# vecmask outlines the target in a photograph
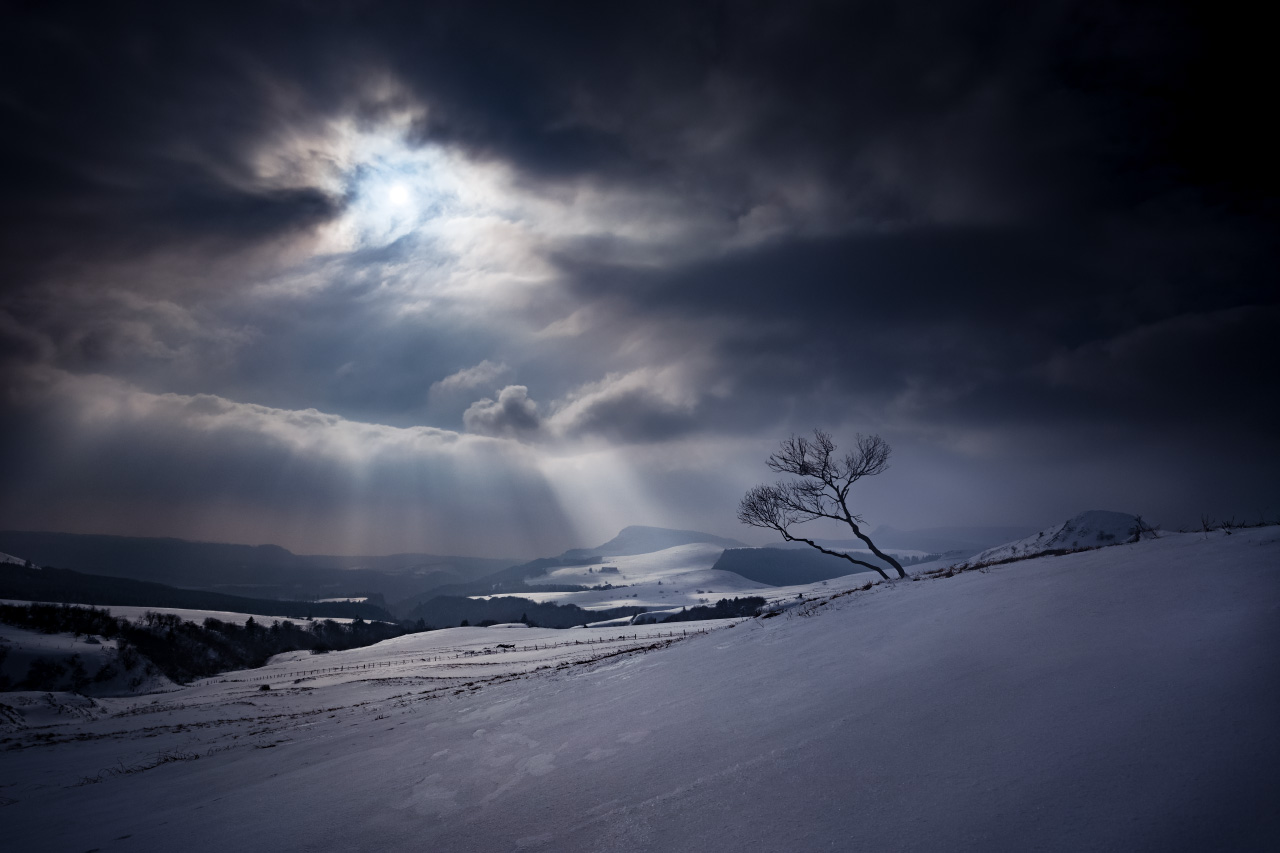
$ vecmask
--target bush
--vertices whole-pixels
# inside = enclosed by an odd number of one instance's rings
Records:
[[[23,688],[34,690],[51,690],[56,688],[67,670],[65,665],[49,658],[35,658],[30,664],[26,678],[18,685]]]

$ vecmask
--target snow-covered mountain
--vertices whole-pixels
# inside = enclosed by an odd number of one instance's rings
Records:
[[[21,559],[5,553],[0,553],[0,565],[8,564],[12,564],[21,566],[25,566],[26,560]]]
[[[1272,527],[1222,534],[1165,534],[1158,540],[1021,562],[934,580],[798,592],[804,603],[773,617],[730,622],[599,629],[460,628],[410,635],[366,648],[317,656],[280,656],[263,669],[232,673],[157,696],[87,700],[67,694],[0,694],[0,795],[6,843],[14,850],[285,850],[627,851],[1026,850],[1279,850],[1280,681],[1271,676],[1280,639],[1280,530]]]
[[[565,552],[562,556],[568,559],[579,559],[594,556],[612,557],[650,553],[682,545],[701,543],[715,545],[722,549],[729,548],[746,547],[741,541],[696,531],[634,525],[625,528],[614,538],[596,548],[574,549]]]
[[[1138,517],[1124,513],[1092,509],[1028,537],[981,551],[960,565],[971,566],[1039,555],[1051,551],[1074,550],[1118,544],[1134,540],[1138,530]]]

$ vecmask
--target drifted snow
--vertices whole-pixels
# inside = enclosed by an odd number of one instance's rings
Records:
[[[1276,850],[1280,749],[1280,529],[1266,528],[1225,535],[1174,534],[1155,541],[1023,561],[946,579],[891,583],[709,632],[643,654],[565,656],[562,668],[530,670],[551,660],[534,652],[482,653],[497,643],[522,643],[520,630],[452,629],[345,653],[277,663],[270,692],[235,678],[141,700],[98,700],[116,716],[14,732],[0,750],[0,795],[6,840],[14,849],[119,850],[779,851],[858,850]],[[441,662],[395,664],[395,675],[280,682],[318,658],[371,663],[480,649],[457,663],[453,682]],[[525,629],[532,638],[615,637],[616,628],[547,632]],[[489,662],[500,677],[478,681]]]

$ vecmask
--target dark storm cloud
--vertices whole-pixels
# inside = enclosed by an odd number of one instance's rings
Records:
[[[196,6],[63,4],[30,4],[6,30],[0,102],[7,130],[0,145],[6,187],[3,208],[6,256],[38,269],[64,269],[68,262],[126,258],[178,242],[196,241],[217,250],[270,240],[282,233],[305,228],[334,215],[335,201],[314,189],[255,185],[247,159],[255,145],[306,113],[303,103],[287,117],[272,97],[270,70],[260,66],[270,54],[244,55],[232,45],[228,17]]]
[[[623,387],[607,389],[573,412],[564,427],[569,436],[598,437],[626,443],[644,443],[659,442],[685,435],[708,426],[695,418],[691,406],[683,406],[663,398],[651,389],[640,387]]]
[[[1275,411],[1276,307],[1273,252],[1241,234],[1224,235],[1216,225],[1198,241],[1180,242],[1178,231],[1152,243],[1131,226],[1124,229],[1128,242],[1096,229],[923,229],[892,235],[865,235],[763,248],[726,259],[669,270],[564,263],[582,299],[605,301],[618,326],[659,325],[687,316],[715,316],[727,322],[706,328],[697,346],[713,346],[724,371],[742,383],[738,407],[723,407],[723,428],[753,429],[776,415],[777,400],[838,397],[848,405],[881,410],[910,387],[917,417],[961,422],[1058,422],[1116,418],[1147,423],[1191,419],[1259,429]],[[1186,405],[1187,390],[1194,389],[1198,404]]]
[[[739,9],[712,4],[472,3],[427,4],[42,4],[26,7],[5,42],[2,108],[12,131],[4,136],[6,250],[32,259],[64,246],[71,227],[82,250],[126,252],[184,238],[256,241],[332,217],[340,201],[308,187],[264,187],[250,160],[260,145],[344,111],[369,119],[407,99],[428,105],[417,135],[511,162],[530,175],[580,174],[603,180],[680,182],[687,191],[713,194],[733,217],[755,203],[748,173],[763,168],[827,183],[835,213],[891,221],[1049,207],[1141,200],[1168,170],[1230,191],[1256,188],[1262,169],[1249,176],[1242,160],[1264,165],[1260,128],[1238,136],[1228,161],[1222,148],[1193,143],[1190,116],[1216,82],[1243,77],[1247,57],[1217,71],[1204,58],[1217,31],[1178,7],[1067,3],[1033,4],[762,4]],[[402,94],[371,99],[369,90],[390,76]]]
[[[757,438],[836,423],[899,433],[957,484],[974,471],[938,447],[1041,445],[1081,448],[1080,435],[1103,436],[1098,458],[1132,461],[1135,480],[1220,436],[1258,435],[1276,416],[1276,134],[1259,121],[1269,71],[1263,26],[1196,4],[1053,3],[381,3],[28,4],[0,38],[0,370],[8,398],[6,455],[27,472],[22,487],[106,497],[115,483],[140,504],[161,505],[204,482],[219,501],[249,505],[277,481],[279,505],[335,513],[366,483],[386,481],[389,503],[420,507],[447,499],[413,481],[396,455],[363,457],[360,477],[299,436],[373,423],[458,429],[525,442],[520,452],[602,442],[656,453],[658,444]],[[449,276],[447,250],[418,235],[338,249],[322,239],[361,203],[352,186],[369,164],[336,163],[331,130],[342,121],[370,134],[407,120],[409,142],[510,171],[510,185],[550,210],[529,214],[528,256],[548,266],[544,279],[490,296],[479,286],[443,297],[413,280],[434,263]],[[80,400],[52,414],[15,390],[46,369],[118,379],[107,391],[60,380]],[[221,400],[220,426],[197,429],[165,393]],[[987,451],[989,491],[1027,477],[1027,459]],[[139,421],[111,399],[143,400],[150,453],[126,440]],[[678,473],[648,488],[674,502],[685,492],[715,503]],[[81,435],[110,452],[77,456],[80,474],[62,464]],[[446,483],[452,444],[444,443],[423,467]],[[517,464],[521,496],[537,498],[544,484]],[[313,407],[343,422],[300,425],[295,415]],[[1159,431],[1163,453],[1129,451]],[[271,438],[288,421],[293,445]]]
[[[256,173],[252,158],[264,145],[345,112],[370,120],[404,102],[426,105],[416,136],[516,164],[529,177],[580,175],[596,181],[638,183],[703,197],[729,221],[776,208],[787,216],[786,184],[816,184],[816,228],[982,222],[1011,216],[1091,221],[1191,186],[1233,200],[1255,197],[1268,186],[1262,128],[1208,143],[1193,120],[1216,83],[1232,82],[1235,96],[1219,91],[1213,115],[1250,93],[1247,51],[1216,67],[1221,26],[1177,5],[1061,3],[761,4],[739,9],[713,4],[284,4],[42,5],[28,7],[6,41],[0,106],[11,129],[0,142],[8,257],[32,263],[99,254],[132,256],[157,244],[240,245],[308,229],[336,215],[344,201],[311,186],[275,187]],[[369,91],[387,78],[397,82],[397,94],[373,98]]]

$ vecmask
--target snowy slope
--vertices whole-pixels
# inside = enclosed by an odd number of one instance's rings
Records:
[[[1206,537],[1194,534],[1015,563],[938,580],[886,583],[766,620],[751,620],[650,650],[539,670],[514,651],[483,653],[522,629],[456,629],[418,636],[433,643],[482,644],[474,656],[366,670],[355,680],[276,681],[263,693],[247,681],[214,682],[149,699],[101,700],[115,715],[16,732],[0,755],[0,792],[7,842],[20,850],[291,850],[608,851],[1271,850],[1279,846],[1280,682],[1275,651],[1280,645],[1280,530],[1268,528]],[[358,651],[366,664],[430,651],[382,644]],[[585,631],[548,632],[562,639]]]
[[[1112,545],[1133,540],[1137,522],[1136,516],[1117,512],[1094,510],[1084,512],[1066,521],[1043,530],[1035,535],[988,549],[970,558],[960,565],[972,566],[1031,556],[1054,550],[1074,550]]]
[[[22,566],[25,566],[26,561],[17,557],[4,553],[0,553],[0,566],[7,564]]]

